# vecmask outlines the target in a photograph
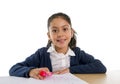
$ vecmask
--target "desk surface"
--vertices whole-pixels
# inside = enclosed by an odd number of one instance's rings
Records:
[[[105,74],[75,74],[75,77],[76,75],[79,79],[80,78],[85,81],[89,83],[90,84],[120,84],[120,70],[116,70],[114,71],[109,71]]]
[[[58,75],[56,74],[49,77],[47,77],[43,80],[39,80],[32,78],[26,78],[20,77],[10,76],[4,77],[0,77],[0,84],[89,84],[85,82],[86,81],[81,80],[73,75],[69,73],[64,74]]]
[[[105,74],[74,74],[74,75],[83,80],[87,82],[89,83],[87,84],[120,84],[120,70],[115,70],[117,71],[109,71]],[[26,78],[20,77],[13,77],[7,76],[9,77],[0,77],[0,84],[11,84],[9,83],[14,84],[39,84],[37,83],[38,81],[33,79],[31,80],[32,79],[27,80]],[[57,83],[53,83],[53,84],[57,84],[58,82],[57,80]],[[18,81],[22,81],[22,83],[20,82]],[[47,84],[49,83],[45,83],[43,84]],[[62,79],[63,81],[63,76]],[[61,84],[60,82],[59,84]]]

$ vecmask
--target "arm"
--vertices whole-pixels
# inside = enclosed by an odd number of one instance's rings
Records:
[[[39,66],[38,64],[40,64],[39,61],[40,56],[38,55],[40,55],[38,51],[32,55],[25,60],[25,61],[18,63],[11,67],[10,71],[9,69],[9,74],[12,76],[27,77],[29,77],[29,72],[30,70]]]
[[[71,73],[105,73],[106,72],[106,68],[102,63],[100,60],[96,59],[95,60],[93,56],[88,54],[83,51],[82,51],[78,48],[74,50],[74,51],[76,55],[75,57],[71,57],[71,67],[69,68]]]

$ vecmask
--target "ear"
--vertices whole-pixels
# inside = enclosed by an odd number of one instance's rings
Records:
[[[48,31],[47,35],[50,40],[50,33]]]
[[[71,30],[71,39],[73,37],[74,33],[73,27]]]

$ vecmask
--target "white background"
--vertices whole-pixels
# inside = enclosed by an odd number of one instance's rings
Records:
[[[88,53],[92,55],[96,58],[101,60],[104,63],[108,70],[115,70],[119,69],[120,71],[120,63],[119,59],[120,55],[120,1],[118,0],[0,0],[0,76],[6,76],[10,75],[8,73],[11,66],[18,62],[20,62],[24,60],[24,59],[32,54],[39,48],[46,46],[48,38],[47,35],[47,21],[48,17],[57,12],[63,12],[69,15],[72,21],[72,25],[75,30],[76,32],[77,30],[77,45],[83,50]]]

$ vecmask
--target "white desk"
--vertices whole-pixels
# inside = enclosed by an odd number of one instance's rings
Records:
[[[30,78],[16,77],[11,76],[5,77],[0,77],[0,84],[89,84],[84,81],[69,73],[66,74],[60,75],[52,75],[51,77],[47,77],[47,78],[43,80],[33,79],[35,78]]]

